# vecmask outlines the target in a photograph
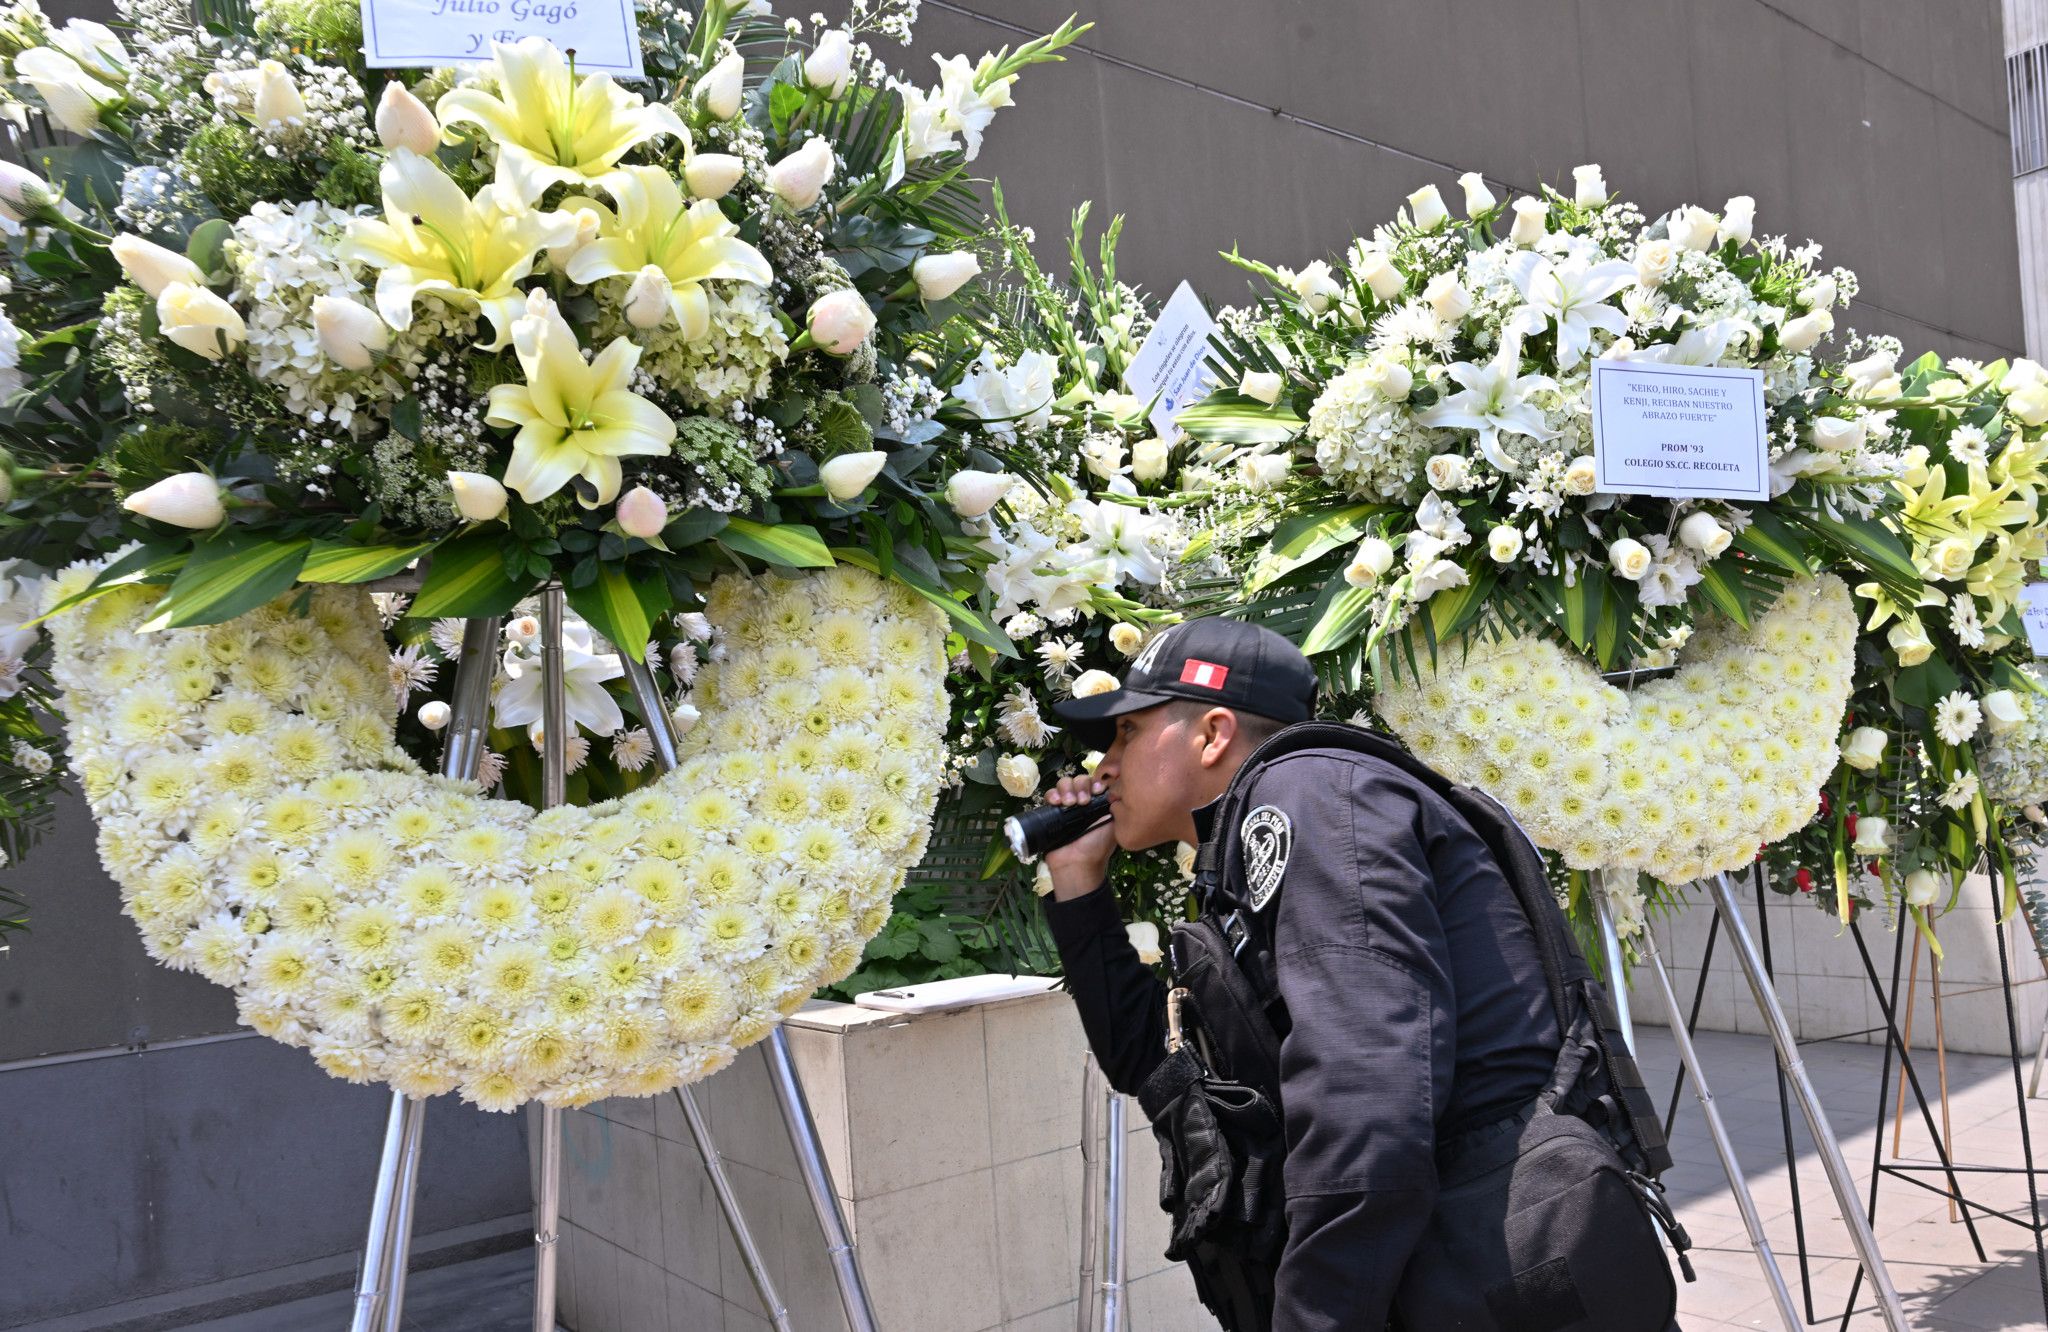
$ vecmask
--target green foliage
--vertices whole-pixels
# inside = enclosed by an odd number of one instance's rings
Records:
[[[219,433],[181,424],[151,423],[117,437],[101,464],[117,485],[117,493],[123,497],[174,474],[192,471],[197,466],[212,466],[217,459],[220,443]]]
[[[313,192],[318,199],[338,208],[348,208],[377,203],[380,197],[377,161],[348,144],[337,142],[329,155],[331,166]]]
[[[859,967],[843,981],[819,991],[819,997],[848,1001],[870,991],[1006,970],[992,930],[978,920],[949,911],[945,886],[934,882],[910,883],[894,897],[892,918],[868,944]]]
[[[239,123],[214,122],[203,126],[194,133],[185,151],[185,164],[198,186],[224,217],[243,217],[258,201],[290,198],[298,192],[299,170],[291,161],[267,155],[252,129]]]
[[[263,7],[255,22],[258,35],[267,41],[280,43],[321,63],[355,69],[360,68],[363,37],[358,0],[272,0]]]

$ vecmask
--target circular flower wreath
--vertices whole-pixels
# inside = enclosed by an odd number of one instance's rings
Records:
[[[676,770],[620,801],[542,811],[480,795],[477,785],[427,773],[398,747],[377,614],[361,590],[317,587],[303,616],[285,598],[228,624],[142,634],[154,591],[126,588],[54,620],[55,678],[65,691],[72,760],[99,822],[101,854],[153,958],[236,989],[243,1021],[281,1042],[308,1047],[328,1073],[426,1096],[452,1089],[489,1110],[653,1093],[715,1073],[822,985],[848,975],[887,916],[906,869],[922,857],[942,762],[944,635],[934,611],[905,589],[845,567],[795,580],[725,577],[711,587],[706,612],[731,649],[701,672],[692,698],[702,711]],[[50,604],[85,585],[89,568],[57,578]]]
[[[1407,675],[1381,693],[1375,706],[1406,745],[1456,780],[1476,785],[1500,798],[1539,845],[1559,853],[1572,869],[1640,870],[1673,885],[1749,864],[1760,845],[1786,836],[1811,819],[1822,784],[1838,760],[1835,742],[1849,694],[1857,621],[1848,591],[1837,578],[1795,582],[1747,631],[1726,620],[1709,621],[1688,646],[1676,674],[1625,690],[1604,682],[1589,662],[1548,640],[1508,636],[1474,639],[1462,653],[1453,648],[1419,680]]]

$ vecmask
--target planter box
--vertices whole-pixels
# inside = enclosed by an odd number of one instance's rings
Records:
[[[933,1014],[886,1014],[843,1004],[814,1002],[787,1022],[791,1045],[883,1327],[888,1332],[970,1332],[996,1328],[1065,1332],[1075,1326],[1082,1174],[1079,1149],[1083,1036],[1069,996],[1051,993]],[[606,1101],[565,1116],[560,1322],[577,1332],[697,1332],[768,1327],[674,1097]],[[697,1086],[698,1099],[780,1294],[800,1332],[846,1327],[824,1246],[758,1052],[748,1051],[728,1070]],[[1165,1219],[1155,1201],[1159,1154],[1133,1102],[1126,1162],[1131,1326],[1154,1329],[1212,1326],[1183,1267],[1164,1261]]]

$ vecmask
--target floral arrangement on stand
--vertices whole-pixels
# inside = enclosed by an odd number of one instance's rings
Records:
[[[926,640],[894,631],[910,595],[944,616],[949,653],[1015,651],[976,601],[988,555],[945,497],[978,422],[953,396],[972,366],[951,328],[996,324],[974,250],[990,227],[965,173],[1020,75],[1086,30],[1071,23],[1013,50],[943,59],[929,88],[891,74],[870,39],[908,43],[915,4],[858,2],[844,26],[778,20],[759,3],[654,4],[639,11],[645,78],[628,89],[538,39],[495,45],[484,64],[425,72],[366,70],[353,0],[269,0],[254,7],[123,0],[121,31],[76,20],[58,29],[30,2],[0,8],[0,117],[17,128],[18,160],[0,164],[0,219],[7,236],[0,357],[15,386],[0,410],[0,556],[16,559],[1,617],[24,684],[0,714],[48,700],[87,728],[69,766],[122,813],[148,746],[105,749],[82,710],[89,694],[156,673],[189,723],[235,661],[192,662],[193,643],[315,661],[354,684],[264,697],[348,732],[379,771],[435,753],[466,619],[504,615],[484,786],[537,802],[540,705],[535,592],[554,582],[566,589],[571,800],[632,844],[659,823],[651,745],[619,655],[654,666],[693,748],[715,764],[756,755],[760,780],[875,756],[814,750],[916,693],[891,673],[923,670]],[[885,727],[880,744],[909,764],[901,782],[845,803],[817,785],[810,813],[864,827],[888,864],[915,861],[940,768],[937,751]],[[36,637],[36,571],[66,568],[44,616],[168,636],[160,649],[111,654],[74,639],[62,699],[47,691],[49,644]],[[9,769],[9,841],[58,781],[57,744],[32,731]],[[795,852],[750,826],[732,847],[758,884]],[[400,716],[390,739],[335,653],[370,666]],[[384,634],[338,628],[337,588],[365,585]],[[787,968],[811,985],[843,977],[856,960],[836,922],[817,969]],[[597,1075],[582,1067],[518,1089],[581,1098]],[[849,926],[865,939],[883,926],[870,875]],[[378,1059],[336,1057],[335,1069],[391,1077],[397,1044]],[[144,919],[146,939],[173,966],[199,960]],[[765,989],[721,1021],[753,1040]],[[180,725],[157,738],[166,752],[222,738]],[[283,928],[209,886],[204,906]],[[515,815],[474,800],[456,812],[494,826]],[[820,605],[773,582],[812,570]],[[311,778],[270,763],[249,788]],[[780,936],[749,930],[749,966]],[[197,817],[188,806],[157,811],[167,829]],[[297,1012],[279,1033],[326,1030]],[[643,937],[646,907],[614,945]],[[471,1074],[469,1095],[505,1101]],[[788,739],[766,750],[763,717]],[[153,870],[132,853],[123,881]]]
[[[1641,871],[1674,883],[1750,862],[1759,842],[1786,835],[1810,818],[1848,691],[1856,614],[1838,585],[1805,580],[1832,569],[1893,599],[1918,597],[1921,576],[1883,513],[1895,506],[1892,347],[1856,337],[1832,356],[1826,343],[1858,284],[1852,272],[1821,267],[1818,248],[1759,233],[1747,197],[1647,219],[1587,165],[1571,188],[1501,203],[1477,174],[1464,175],[1462,221],[1430,186],[1341,258],[1291,271],[1230,255],[1266,288],[1256,305],[1226,313],[1210,359],[1222,387],[1178,417],[1222,479],[1210,492],[1206,545],[1242,578],[1243,610],[1298,640],[1338,699],[1378,715],[1455,775],[1487,784],[1556,856],[1561,892],[1577,907],[1590,869]],[[1763,373],[1773,497],[1760,504],[1597,493],[1589,397],[1591,364],[1597,359],[1753,368]],[[1682,836],[1648,839],[1637,820],[1664,795],[1701,792],[1698,803],[1665,807]],[[1598,672],[1668,674],[1629,697],[1599,682]],[[1566,762],[1565,780],[1533,780],[1530,753]]]

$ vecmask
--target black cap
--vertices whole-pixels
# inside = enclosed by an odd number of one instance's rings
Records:
[[[1114,738],[1114,717],[1177,700],[1190,700],[1226,707],[1286,723],[1305,721],[1312,717],[1316,680],[1306,657],[1281,634],[1239,620],[1212,617],[1183,622],[1158,632],[1137,654],[1120,688],[1055,704],[1052,711],[1090,748],[1106,749]]]

